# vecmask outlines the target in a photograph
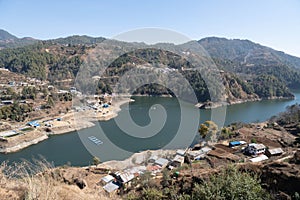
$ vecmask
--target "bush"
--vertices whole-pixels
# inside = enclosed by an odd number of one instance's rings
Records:
[[[252,138],[251,141],[251,143],[257,143],[257,140],[254,138]]]
[[[210,176],[208,181],[207,181],[202,184],[196,184],[192,194],[192,199],[199,199],[204,200],[217,199],[248,200],[263,200],[270,199],[269,194],[263,190],[257,177],[258,176],[250,176],[252,174],[239,172],[237,168],[233,167],[229,167],[218,174],[212,175]]]

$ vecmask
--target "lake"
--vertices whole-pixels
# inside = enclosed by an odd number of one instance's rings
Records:
[[[155,97],[132,97],[136,100],[128,106],[124,104],[117,118],[108,121],[100,122],[94,127],[75,132],[62,135],[52,136],[47,140],[12,154],[0,154],[0,160],[19,161],[23,159],[31,160],[33,158],[37,158],[41,155],[57,166],[66,164],[70,164],[76,166],[85,166],[91,164],[93,156],[98,156],[102,161],[113,160],[113,159],[120,160],[127,158],[134,152],[150,149],[169,148],[185,148],[199,139],[197,135],[198,124],[211,119],[211,110],[199,110],[191,104],[179,102],[175,98]],[[286,106],[299,103],[300,95],[300,91],[293,91],[297,99],[291,100],[265,100],[257,102],[250,102],[228,106],[224,115],[224,122],[222,122],[223,117],[221,113],[225,108],[218,108],[213,110],[215,119],[219,120],[223,124],[227,125],[233,122],[255,122],[264,121],[277,114],[285,110]],[[98,145],[89,139],[90,136],[94,136],[103,143]]]

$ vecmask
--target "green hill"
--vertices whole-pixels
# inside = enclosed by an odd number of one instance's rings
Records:
[[[222,70],[221,77],[226,90],[226,94],[222,94],[222,98],[226,98],[228,102],[248,100],[254,100],[260,98],[271,98],[284,97],[289,98],[293,96],[288,88],[300,87],[300,76],[299,67],[300,59],[252,42],[248,40],[230,40],[223,38],[214,38],[204,38],[198,42],[209,54],[218,68]],[[63,87],[69,87],[74,84],[74,80],[87,55],[96,48],[97,44],[104,41],[111,42],[101,37],[95,38],[87,36],[74,36],[44,41],[34,40],[33,44],[20,43],[20,41],[25,41],[25,39],[20,39],[4,31],[0,31],[0,45],[6,40],[5,48],[0,51],[0,67],[6,68],[11,71],[44,80],[48,80],[53,84]],[[131,43],[126,43],[130,45],[136,45],[143,48],[121,56],[112,62],[101,77],[96,91],[99,93],[106,92],[112,92],[112,89],[123,75],[129,70],[134,69],[147,73],[145,67],[152,70],[157,70],[162,74],[167,74],[172,76],[172,73],[179,72],[187,79],[194,90],[199,102],[210,101],[209,92],[201,74],[197,71],[193,65],[175,53],[163,50],[159,47],[176,47],[172,44],[161,44],[149,46],[143,44]],[[145,85],[135,90],[135,94],[156,95],[175,95],[169,89],[165,88],[160,85],[151,84]],[[178,46],[179,48],[188,49],[194,48],[193,43],[189,43]],[[115,49],[116,48],[122,49],[123,42],[111,41]],[[171,82],[174,85],[178,84],[179,79],[175,77]],[[91,72],[93,77],[99,75],[95,72]],[[218,94],[222,92],[217,89],[214,92]],[[184,87],[177,90],[185,91]],[[207,59],[204,55],[201,59]],[[27,37],[26,41],[30,41]]]

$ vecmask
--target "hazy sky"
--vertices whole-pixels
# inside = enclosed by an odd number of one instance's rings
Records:
[[[196,0],[192,1],[166,0],[93,0],[89,1],[69,0],[50,0],[46,2],[41,0],[0,0],[0,29],[4,29],[19,37],[29,36],[40,39],[45,39],[61,37],[77,34],[84,34],[94,36],[102,36],[110,38],[123,32],[145,27],[154,27],[173,30],[183,34],[192,39],[200,39],[204,37],[213,36],[232,38],[248,39],[261,44],[275,48],[300,57],[300,0]]]

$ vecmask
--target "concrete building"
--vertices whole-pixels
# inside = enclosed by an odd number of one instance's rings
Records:
[[[261,144],[251,143],[245,148],[244,152],[245,150],[245,154],[251,155],[255,155],[264,154],[266,149],[265,145]]]

